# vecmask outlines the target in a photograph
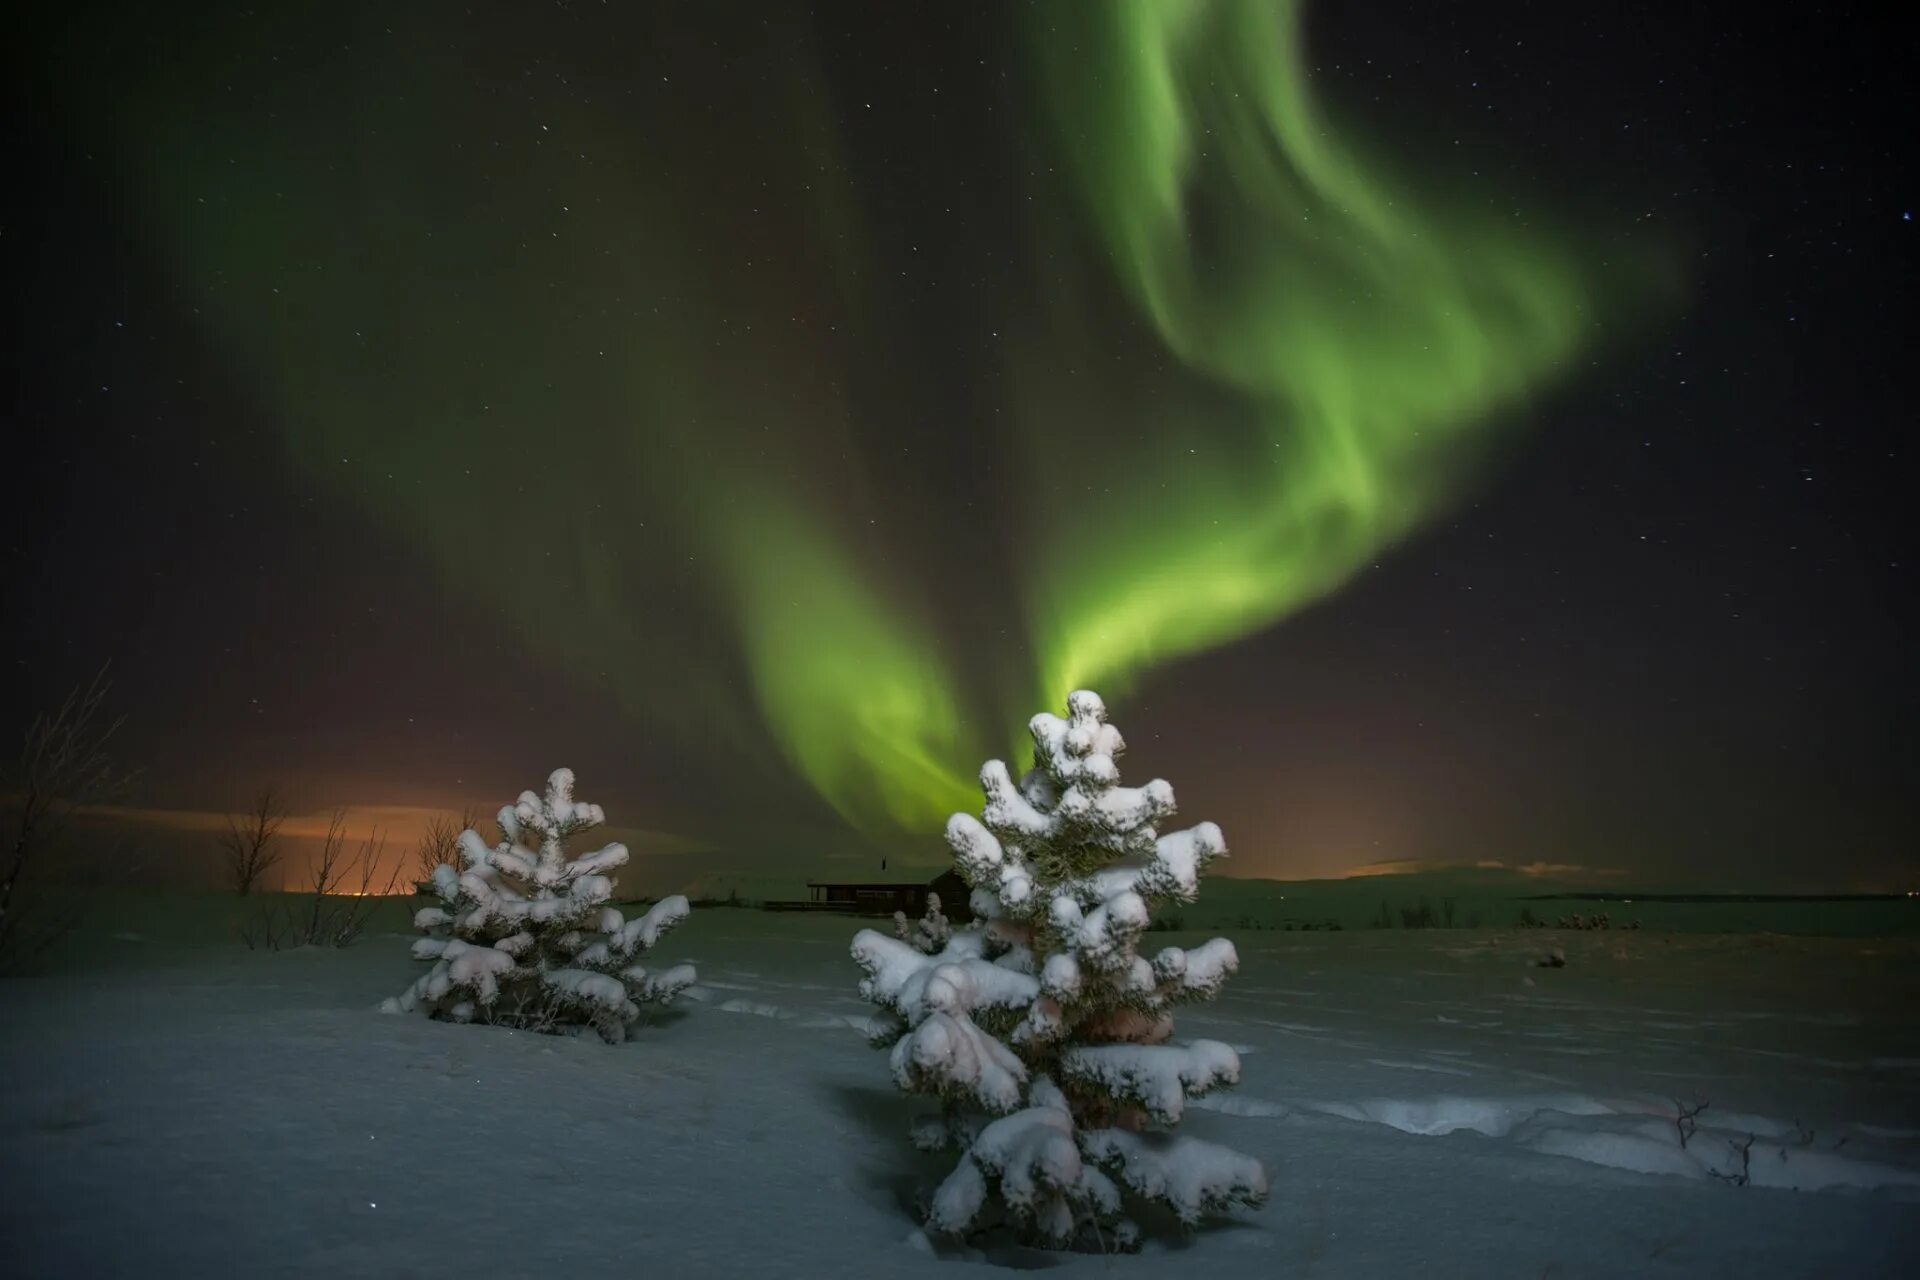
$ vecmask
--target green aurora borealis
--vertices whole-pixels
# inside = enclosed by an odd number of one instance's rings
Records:
[[[1079,6],[1085,29],[1044,33],[1040,60],[1064,155],[1111,267],[1141,316],[1187,372],[1232,395],[1240,449],[1218,449],[1201,411],[1167,406],[1168,434],[1199,444],[1174,486],[1130,468],[1136,491],[1114,505],[1154,517],[1056,529],[1032,594],[1041,686],[1049,698],[1082,685],[1119,691],[1153,665],[1247,635],[1330,590],[1445,500],[1496,414],[1558,373],[1589,327],[1595,289],[1569,245],[1546,241],[1513,218],[1419,202],[1331,128],[1311,93],[1297,5],[1254,4]]]
[[[1039,6],[1009,28],[1006,109],[986,124],[1018,190],[965,189],[955,199],[1012,246],[977,270],[956,264],[958,237],[897,224],[874,191],[871,110],[828,66],[803,15],[745,24],[683,11],[639,49],[576,41],[563,57],[504,52],[497,68],[446,53],[426,16],[359,24],[319,7],[286,7],[286,64],[230,63],[218,21],[127,35],[155,79],[111,123],[153,245],[301,472],[350,499],[547,662],[618,698],[639,732],[667,734],[729,775],[802,778],[851,825],[873,832],[934,829],[948,811],[977,804],[977,762],[1018,744],[1026,715],[1088,685],[1116,699],[1155,668],[1252,634],[1332,591],[1470,483],[1491,434],[1586,355],[1600,324],[1652,298],[1657,264],[1622,262],[1502,197],[1472,196],[1441,163],[1397,162],[1336,124],[1315,96],[1297,5],[1194,3]],[[690,109],[673,86],[689,78],[727,86]],[[923,274],[880,265],[925,252]],[[198,97],[179,94],[179,68],[194,68]]]

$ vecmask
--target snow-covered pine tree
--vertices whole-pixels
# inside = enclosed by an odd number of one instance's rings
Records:
[[[910,922],[903,910],[894,913],[894,932],[896,937],[909,943],[924,954],[936,954],[944,948],[951,936],[951,924],[942,911],[942,903],[938,893],[928,892],[924,915],[918,922]]]
[[[628,861],[628,850],[618,841],[580,857],[568,857],[566,841],[605,820],[600,806],[573,800],[574,774],[563,767],[550,776],[544,797],[528,791],[497,814],[503,840],[492,847],[472,828],[461,833],[458,846],[463,869],[441,864],[432,877],[443,906],[420,909],[414,923],[429,935],[415,942],[413,955],[434,965],[401,996],[383,1001],[382,1011],[399,1014],[421,1010],[437,1018],[486,1022],[558,1034],[589,1025],[610,1042],[622,1041],[641,1004],[668,1002],[697,977],[689,964],[651,973],[634,960],[690,913],[685,896],[670,895],[630,922],[608,903],[615,883],[607,873]]]
[[[932,1197],[926,1225],[937,1234],[957,1236],[1005,1223],[1027,1239],[1053,1247],[1130,1248],[1140,1229],[1125,1214],[1129,1201],[1158,1203],[1190,1227],[1206,1213],[1263,1203],[1268,1183],[1260,1162],[1224,1147],[1171,1133],[1188,1099],[1238,1081],[1239,1061],[1230,1046],[1209,1040],[1172,1044],[1172,1006],[1215,996],[1238,963],[1232,942],[1218,938],[1191,950],[1168,946],[1150,961],[1136,953],[1154,903],[1193,901],[1203,867],[1226,850],[1213,823],[1162,836],[1154,824],[1174,811],[1173,791],[1164,780],[1123,789],[1115,762],[1125,745],[1096,693],[1072,693],[1067,720],[1043,712],[1031,721],[1035,763],[1016,786],[1003,761],[989,761],[982,770],[983,815],[954,814],[946,834],[970,893],[976,924],[954,931],[936,955],[870,929],[856,935],[852,952],[867,974],[860,991],[886,1012],[876,1043],[890,1046],[894,1077],[905,1091],[938,1096],[943,1110],[915,1124],[914,1142],[924,1150],[960,1149],[960,1161]]]

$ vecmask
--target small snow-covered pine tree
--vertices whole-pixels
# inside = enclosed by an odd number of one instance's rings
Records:
[[[1210,1040],[1173,1044],[1172,1006],[1213,997],[1238,966],[1232,942],[1218,938],[1191,950],[1167,946],[1149,961],[1136,953],[1154,903],[1195,899],[1201,870],[1226,849],[1213,823],[1162,836],[1154,825],[1174,811],[1173,791],[1164,780],[1123,789],[1115,762],[1125,745],[1096,693],[1071,694],[1068,720],[1044,713],[1031,720],[1035,764],[1016,785],[1001,760],[983,767],[984,814],[954,814],[946,834],[971,895],[976,924],[953,932],[932,955],[908,940],[865,929],[853,941],[853,955],[867,973],[860,990],[886,1012],[876,1043],[890,1045],[893,1074],[902,1089],[940,1098],[942,1111],[915,1124],[914,1142],[924,1150],[960,1149],[958,1164],[932,1197],[926,1225],[935,1233],[958,1237],[1000,1224],[1051,1247],[1130,1248],[1140,1229],[1125,1215],[1128,1201],[1158,1203],[1190,1227],[1207,1213],[1263,1203],[1268,1183],[1259,1161],[1220,1146],[1171,1133],[1188,1099],[1238,1081],[1239,1060],[1230,1046]]]
[[[951,924],[942,911],[941,899],[937,893],[928,892],[924,915],[918,922],[910,922],[903,910],[894,913],[894,932],[896,937],[909,943],[924,954],[936,954],[944,948],[951,936]]]
[[[383,1012],[420,1012],[456,1021],[474,1020],[554,1033],[590,1026],[612,1043],[622,1040],[643,1004],[668,1002],[697,977],[689,964],[651,973],[634,961],[690,912],[685,896],[671,895],[631,922],[608,903],[615,885],[608,872],[628,862],[628,850],[618,841],[580,857],[569,857],[565,845],[572,836],[605,821],[600,806],[573,800],[574,774],[563,767],[550,776],[544,797],[529,791],[497,814],[503,840],[492,847],[472,828],[462,832],[457,846],[463,867],[438,866],[431,881],[443,905],[419,910],[414,923],[429,935],[415,942],[412,954],[433,967],[400,996],[383,1001]]]

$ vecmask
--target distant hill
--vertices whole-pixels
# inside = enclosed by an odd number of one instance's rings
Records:
[[[1403,927],[1404,918],[1429,910],[1436,926],[1513,928],[1524,912],[1552,924],[1562,916],[1607,914],[1617,926],[1636,922],[1648,929],[1693,932],[1767,932],[1854,936],[1920,933],[1920,899],[1896,895],[1713,894],[1670,890],[1599,890],[1502,868],[1460,868],[1324,880],[1280,881],[1209,877],[1203,881],[1199,901],[1189,906],[1169,906],[1160,913],[1184,929],[1262,929],[1337,925],[1341,928]]]

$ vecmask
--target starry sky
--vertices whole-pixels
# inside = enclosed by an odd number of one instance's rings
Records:
[[[126,822],[191,834],[268,782],[309,812],[341,805],[399,828],[436,807],[496,806],[564,762],[667,877],[701,869],[792,874],[939,860],[942,816],[971,802],[979,761],[1017,749],[1025,719],[1081,685],[1102,691],[1129,740],[1128,777],[1172,780],[1186,816],[1223,824],[1239,875],[1321,877],[1376,863],[1498,863],[1645,887],[1895,889],[1915,877],[1911,537],[1898,517],[1908,484],[1914,184],[1894,150],[1914,105],[1892,40],[1845,8],[1773,25],[1746,7],[1218,3],[1157,5],[38,5],[8,47],[16,169],[0,235],[16,316],[4,554],[11,599],[0,707],[15,724],[112,659],[123,756],[141,766]]]

